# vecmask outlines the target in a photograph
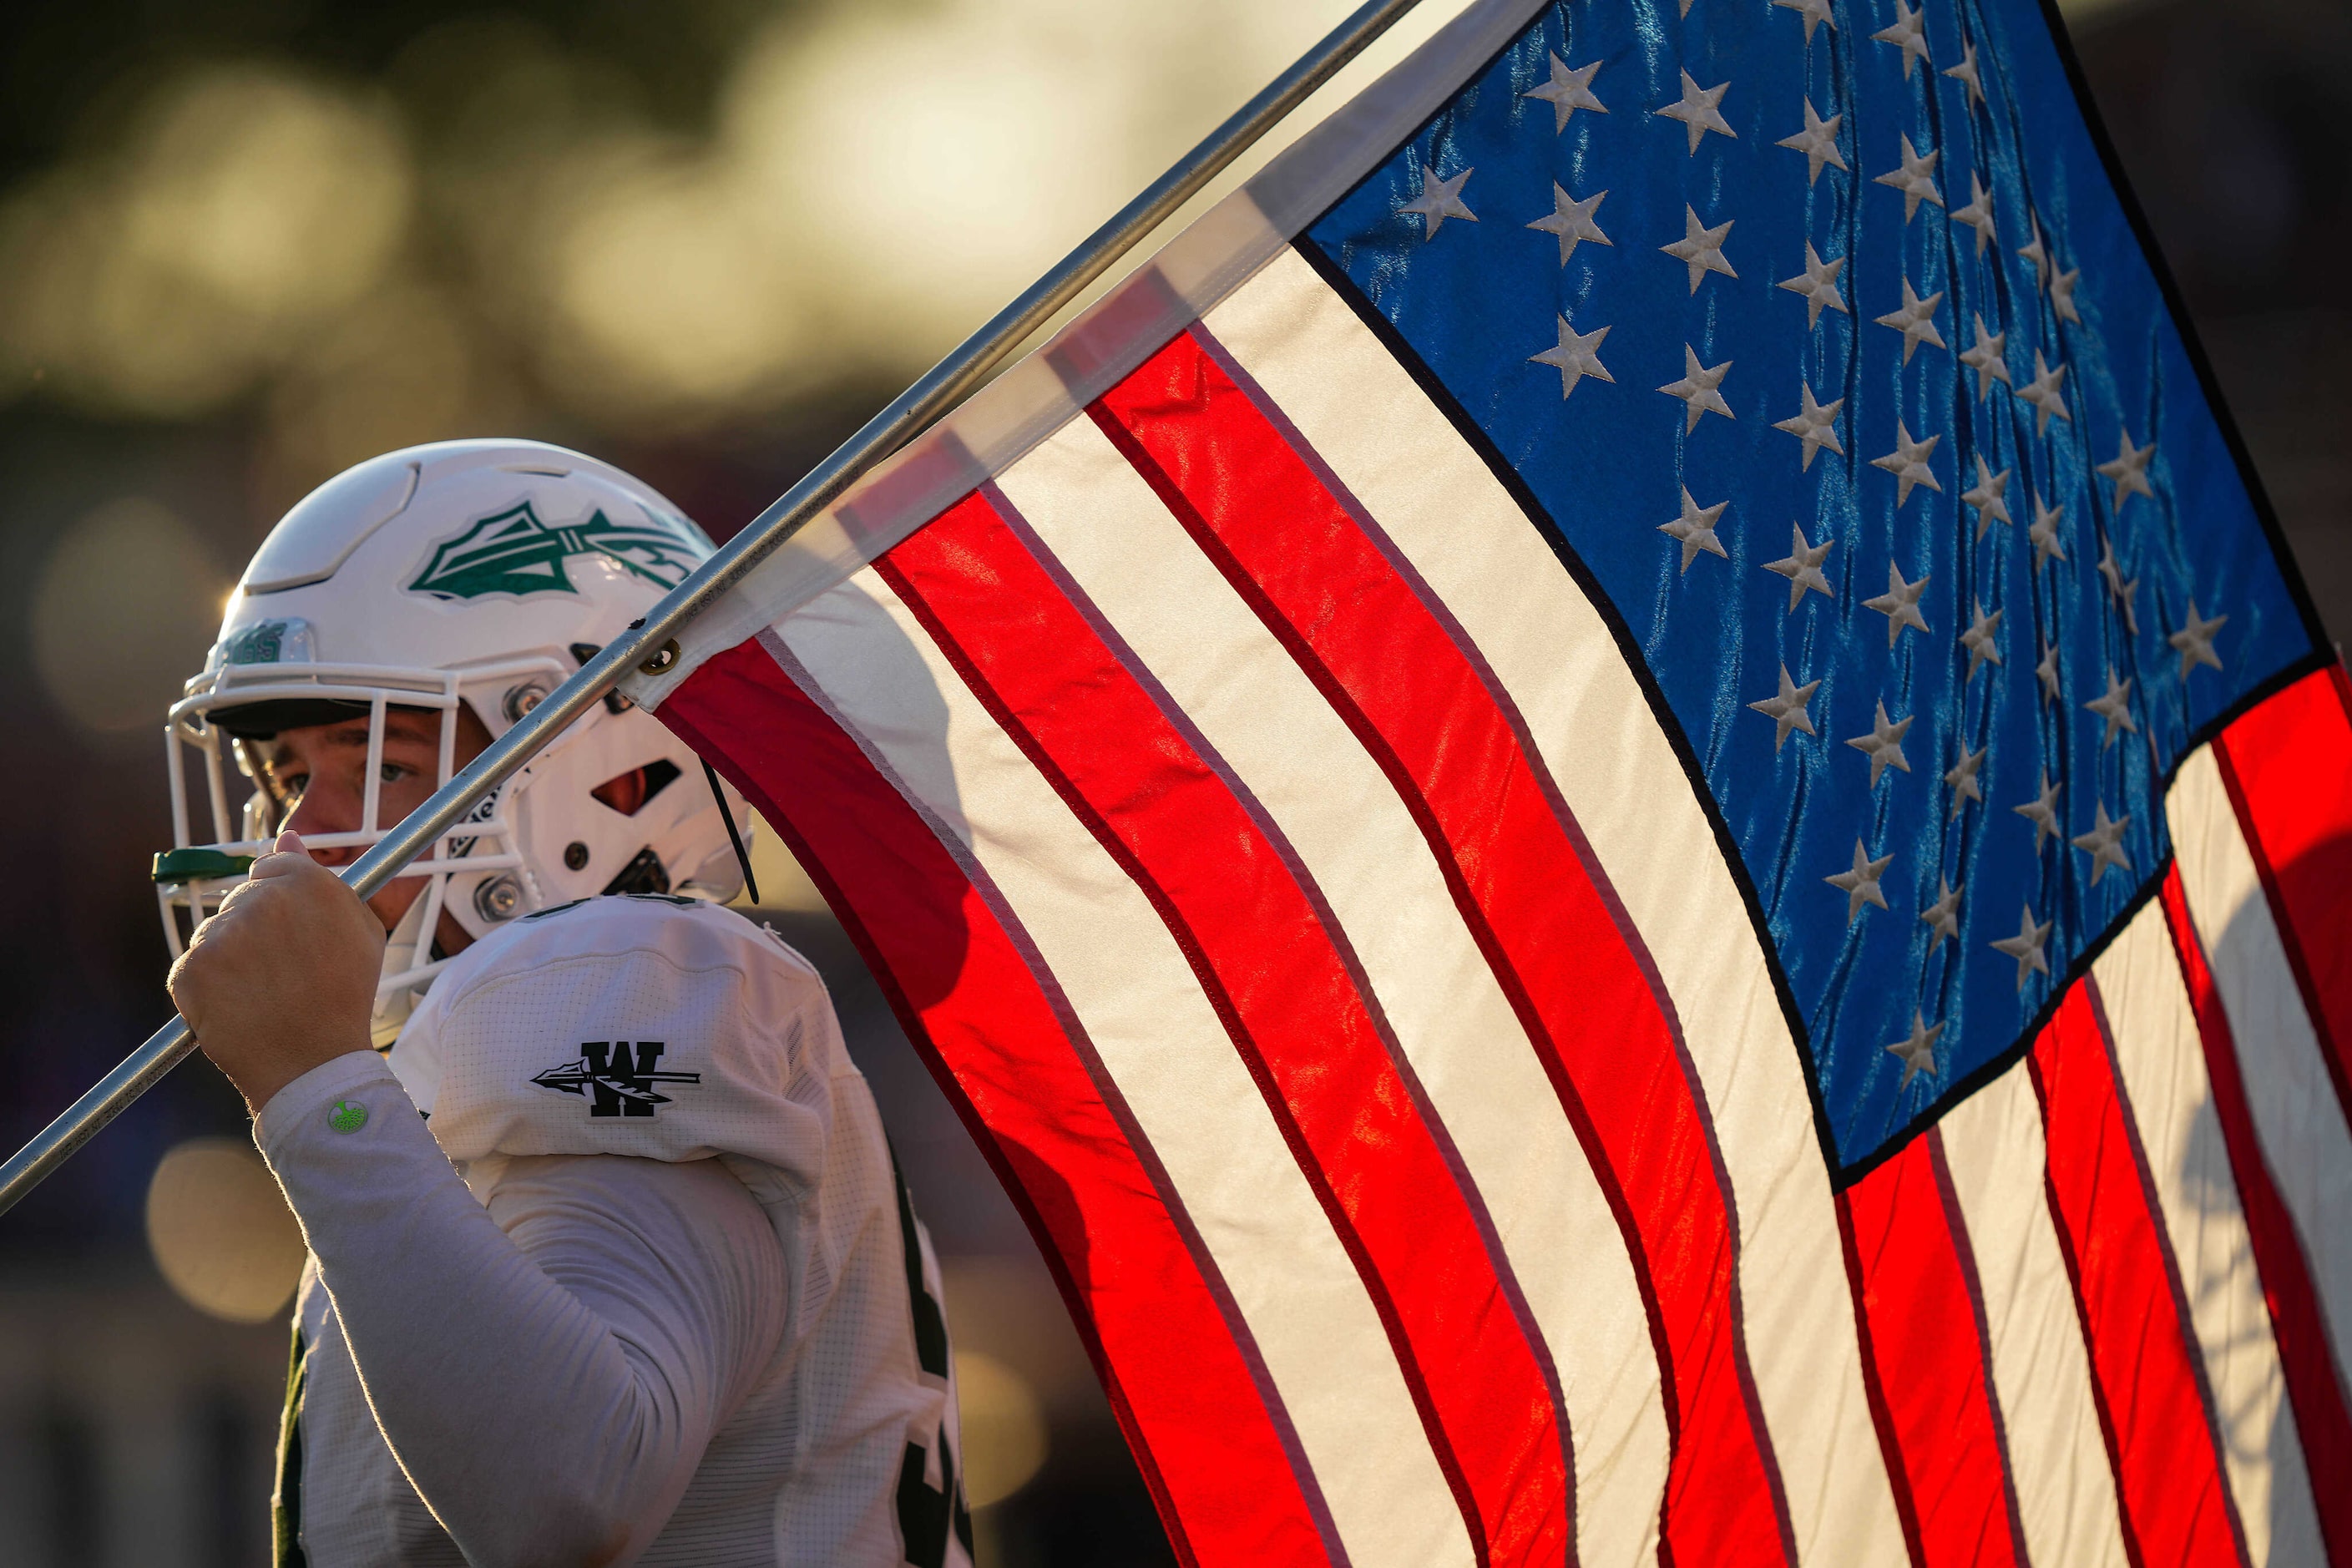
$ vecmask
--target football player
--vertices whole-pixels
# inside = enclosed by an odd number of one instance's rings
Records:
[[[307,1237],[274,1512],[278,1564],[968,1563],[951,1373],[935,1260],[897,1175],[875,1106],[814,969],[771,933],[722,906],[742,884],[732,826],[743,805],[656,721],[616,695],[593,709],[365,905],[335,875],[702,560],[709,542],[655,490],[604,463],[539,443],[476,441],[425,446],[363,462],[305,498],[269,533],[230,598],[217,645],[168,721],[176,845],[156,861],[175,1003],[256,1115],[256,1137]],[[192,842],[191,795],[208,804],[214,843]]]

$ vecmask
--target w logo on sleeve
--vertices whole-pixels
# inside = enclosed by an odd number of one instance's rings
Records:
[[[591,1100],[591,1117],[655,1117],[658,1106],[671,1101],[656,1089],[658,1084],[699,1084],[699,1072],[663,1071],[656,1069],[665,1049],[665,1042],[583,1042],[580,1057],[572,1062],[545,1070],[531,1078],[535,1085]]]

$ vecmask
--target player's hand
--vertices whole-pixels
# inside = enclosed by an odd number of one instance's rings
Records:
[[[335,874],[312,861],[296,833],[281,833],[272,852],[257,859],[248,880],[229,893],[218,911],[198,927],[168,979],[173,999],[203,1048],[257,1113],[282,1087],[316,1066],[371,1044],[370,1025],[385,936],[380,921]]]

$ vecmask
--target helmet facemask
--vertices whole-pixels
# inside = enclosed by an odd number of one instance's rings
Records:
[[[437,714],[435,789],[455,776],[460,709],[484,691],[516,695],[524,712],[571,672],[553,658],[520,658],[485,668],[446,670],[297,662],[240,664],[218,652],[170,711],[166,728],[167,770],[172,792],[173,849],[157,857],[153,874],[167,944],[176,959],[193,931],[247,875],[254,858],[269,852],[288,813],[268,786],[258,748],[278,730],[366,715],[369,726],[360,826],[352,830],[309,835],[307,848],[366,850],[397,825],[384,819],[381,796],[387,718],[394,708]],[[476,937],[542,904],[505,806],[511,780],[395,876],[426,883],[389,936],[377,999],[377,1028],[396,1031],[415,996],[449,961],[435,955],[434,933],[446,909]],[[205,820],[217,837],[208,843],[195,841],[190,808],[193,755]]]

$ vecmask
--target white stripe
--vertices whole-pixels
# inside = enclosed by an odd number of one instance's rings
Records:
[[[2044,1133],[2040,1107],[2022,1063],[1954,1108],[1939,1123],[1948,1164],[1982,1290],[1992,1367],[2028,1554],[2042,1568],[2128,1568],[2112,1468],[2101,1428],[2078,1309],[2046,1199]]]
[[[2166,804],[2187,901],[2231,1028],[2252,1120],[2274,1184],[2295,1224],[2339,1369],[2352,1360],[2352,1139],[2256,870],[2209,747],[2183,762]]]
[[[1654,1561],[1668,1454],[1661,1391],[1642,1300],[1616,1223],[1536,1054],[1461,917],[1432,853],[1395,790],[1335,711],[1110,442],[1088,421],[1076,421],[1001,478],[1002,489],[1067,572],[1277,824],[1346,933],[1397,1038],[1478,1190],[1561,1377],[1575,1447],[1579,1557],[1588,1564]]]
[[[1208,326],[1268,393],[1450,608],[1517,702],[1554,778],[1655,960],[1678,1014],[1730,1175],[1743,1244],[1740,1272],[1748,1355],[1782,1473],[1801,1561],[1826,1564],[1900,1560],[1906,1551],[1866,1396],[1835,1214],[1803,1075],[1745,909],[1689,783],[1603,622],[1481,460],[1360,322],[1294,252],[1284,252],[1208,318]]]
[[[1033,939],[1179,1191],[1249,1326],[1323,1489],[1345,1549],[1356,1565],[1471,1563],[1471,1542],[1369,1297],[1245,1068],[1160,918],[962,684],[901,602],[868,570],[788,618],[778,629],[835,707],[877,749],[917,800],[970,847]]]
[[[2209,1080],[2197,1022],[2160,902],[2150,901],[2093,966],[2123,1077],[2201,1351],[2220,1426],[2225,1468],[2243,1521],[2251,1562],[2318,1562],[2324,1559],[2309,1481],[2252,1250]]]

